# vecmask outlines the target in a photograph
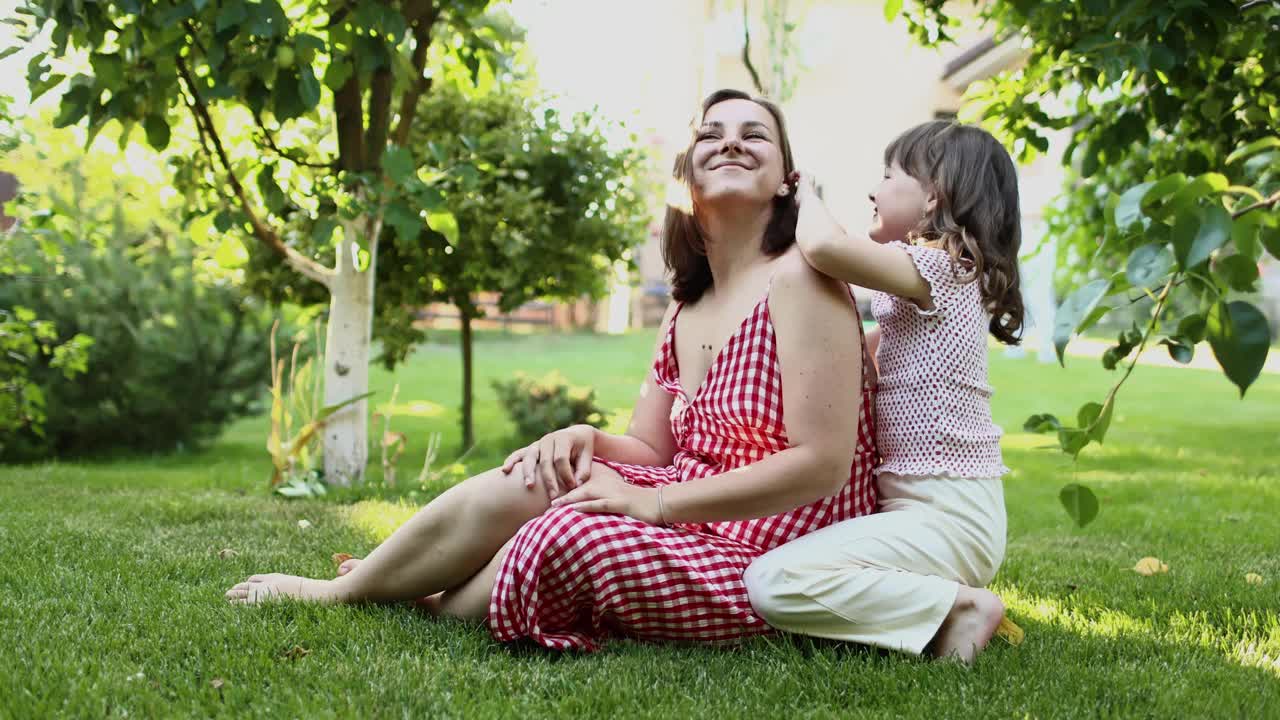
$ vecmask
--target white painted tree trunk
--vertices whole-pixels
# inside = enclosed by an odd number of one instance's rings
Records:
[[[324,405],[338,404],[368,391],[375,267],[373,258],[366,270],[357,271],[353,255],[355,222],[346,225],[346,235],[339,246],[337,270],[330,280],[331,301],[325,348],[324,381]],[[323,435],[325,479],[327,483],[345,486],[362,482],[368,459],[368,400],[362,400],[342,409],[329,418]],[[371,254],[376,259],[376,247]]]

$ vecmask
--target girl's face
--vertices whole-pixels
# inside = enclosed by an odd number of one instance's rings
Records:
[[[762,106],[748,100],[734,99],[717,103],[706,111],[690,154],[692,174],[691,192],[696,205],[731,200],[762,204],[770,201],[784,184],[784,165],[780,133],[771,113]]]
[[[905,240],[909,232],[917,227],[926,216],[933,211],[935,204],[934,194],[917,180],[905,172],[896,162],[885,168],[882,181],[868,195],[875,209],[868,233],[875,242],[885,243],[897,240]]]

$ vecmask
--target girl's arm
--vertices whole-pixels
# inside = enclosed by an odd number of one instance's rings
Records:
[[[914,301],[920,307],[927,310],[933,308],[929,285],[920,274],[910,256],[902,249],[881,244],[860,233],[847,233],[835,220],[815,190],[812,179],[806,176],[798,182],[797,195],[799,214],[796,231],[797,244],[808,263],[823,273],[840,280]]]
[[[748,519],[781,513],[835,494],[847,483],[857,443],[862,366],[858,334],[847,331],[857,316],[845,285],[818,273],[795,254],[785,257],[771,287],[769,306],[776,334],[777,354],[782,376],[784,423],[791,446],[751,465],[725,473],[662,487],[661,505],[656,490],[634,486],[612,476],[599,475],[553,502],[553,506],[571,505],[579,511],[625,514],[654,524],[661,521],[695,523]]]

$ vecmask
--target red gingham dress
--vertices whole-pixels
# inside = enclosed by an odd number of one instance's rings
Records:
[[[860,401],[857,450],[846,486],[837,494],[785,513],[759,519],[658,527],[627,516],[581,513],[566,507],[551,509],[519,529],[497,575],[491,596],[488,625],[498,642],[527,638],[552,649],[594,651],[605,636],[619,635],[648,640],[728,643],[771,630],[753,611],[741,576],[751,562],[766,551],[822,527],[873,512],[876,500],[872,472],[877,462],[873,427],[874,389],[865,371]],[[670,419],[678,450],[670,467],[622,465],[596,458],[636,486],[655,487],[722,473],[750,464],[790,447],[783,424],[782,385],[766,294],[713,361],[698,392],[690,399],[680,385],[675,352],[675,313],[652,370],[659,385],[675,397]],[[863,345],[864,366],[871,367]]]

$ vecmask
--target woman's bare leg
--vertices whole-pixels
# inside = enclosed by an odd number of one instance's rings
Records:
[[[540,483],[529,489],[518,478],[495,469],[464,481],[431,502],[397,530],[351,571],[330,581],[275,574],[254,576],[227,591],[229,601],[253,603],[274,595],[332,602],[391,601],[422,598],[462,584],[483,569],[523,524],[547,509],[550,501]],[[598,463],[592,471],[612,472]]]

